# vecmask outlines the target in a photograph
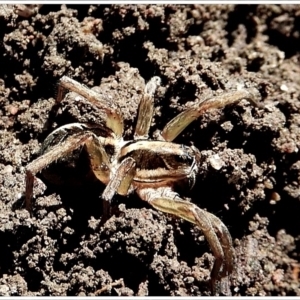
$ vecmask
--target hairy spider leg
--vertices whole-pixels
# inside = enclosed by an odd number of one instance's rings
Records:
[[[74,92],[80,95],[85,98],[99,110],[104,111],[105,115],[104,118],[106,123],[105,125],[114,132],[117,138],[121,138],[123,133],[124,128],[124,124],[122,115],[119,108],[116,103],[107,99],[103,99],[100,94],[93,90],[66,76],[63,76],[59,82],[58,94],[57,98],[57,102],[60,102],[63,98],[63,90],[66,89]]]
[[[135,129],[134,138],[135,140],[142,139],[148,139],[149,130],[151,123],[153,115],[154,109],[154,99],[153,97],[155,92],[157,88],[160,84],[161,83],[161,79],[159,77],[155,76],[150,79],[150,80],[146,85],[145,87],[144,94],[139,104],[137,121]]]
[[[206,111],[210,109],[217,108],[221,108],[227,105],[236,103],[244,99],[248,100],[252,104],[258,107],[262,107],[262,105],[255,100],[260,97],[258,90],[254,88],[247,89],[230,92],[205,100],[195,107],[189,108],[179,114],[168,122],[165,126],[161,133],[161,135],[165,141],[169,141],[170,142],[174,140],[189,124],[195,120]]]
[[[226,227],[219,218],[201,209],[197,206],[180,198],[178,194],[173,191],[170,187],[163,187],[158,189],[148,188],[142,189],[138,189],[137,192],[141,199],[146,201],[155,208],[160,211],[174,215],[186,220],[198,226],[201,230],[206,238],[215,257],[215,261],[211,273],[211,283],[212,293],[215,294],[215,284],[216,280],[230,274],[233,268],[234,260],[234,250],[231,237]]]
[[[112,177],[106,186],[102,194],[103,204],[103,217],[102,222],[108,219],[111,214],[110,213],[111,201],[114,195],[117,193],[121,195],[127,195],[133,179],[135,175],[136,171],[136,164],[134,159],[130,157],[127,157],[120,163],[116,171],[112,176]]]
[[[235,253],[234,249],[232,245],[232,240],[231,235],[228,229],[222,221],[217,217],[213,214],[209,212],[206,212],[207,216],[209,217],[214,228],[220,240],[224,253],[224,266],[225,266],[222,270],[219,275],[220,278],[227,276],[232,273],[235,259]]]
[[[82,132],[75,135],[69,136],[66,140],[61,143],[54,146],[47,152],[42,155],[29,164],[26,168],[26,186],[25,201],[26,209],[32,214],[32,205],[33,189],[34,179],[35,175],[46,167],[53,162],[64,156],[83,145],[85,145],[87,149],[89,156],[91,167],[96,177],[100,180],[104,182],[108,182],[110,175],[110,166],[109,159],[106,153],[104,147],[100,143],[96,136],[91,132]]]

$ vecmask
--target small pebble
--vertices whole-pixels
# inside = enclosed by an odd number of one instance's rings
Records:
[[[209,160],[209,161],[211,165],[214,169],[219,170],[224,166],[224,162],[221,159],[218,154],[214,154],[216,155],[211,156]]]

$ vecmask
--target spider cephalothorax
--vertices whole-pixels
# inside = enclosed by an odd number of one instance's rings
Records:
[[[88,155],[89,167],[97,179],[104,183],[106,187],[102,195],[104,220],[109,216],[110,202],[115,194],[126,195],[134,191],[144,200],[158,210],[175,215],[197,225],[202,231],[208,242],[215,257],[215,261],[211,274],[212,289],[214,293],[215,281],[230,274],[234,266],[234,250],[230,233],[227,228],[219,218],[190,202],[185,201],[175,190],[177,184],[184,184],[189,188],[193,187],[200,163],[200,153],[196,148],[177,144],[172,142],[189,124],[210,108],[219,108],[246,99],[255,104],[258,91],[253,88],[230,92],[204,101],[194,107],[187,109],[168,122],[162,131],[158,140],[149,140],[148,135],[154,109],[153,97],[156,89],[160,83],[160,77],[154,77],[146,84],[144,94],[139,105],[137,121],[133,140],[123,141],[123,118],[116,104],[103,99],[100,94],[82,85],[68,77],[64,76],[60,82],[60,90],[67,89],[75,92],[85,98],[103,114],[103,125],[73,123],[61,127],[52,132],[45,140],[41,156],[29,164],[26,169],[26,207],[31,213],[34,176],[54,161],[63,158],[76,149],[83,148]],[[60,91],[58,101],[61,101],[62,97]]]

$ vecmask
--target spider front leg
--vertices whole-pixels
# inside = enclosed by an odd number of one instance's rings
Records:
[[[110,180],[102,194],[103,204],[103,217],[102,222],[106,221],[110,215],[110,207],[113,196],[117,193],[121,195],[127,195],[136,172],[136,164],[134,159],[130,157],[126,157],[120,164]]]
[[[153,115],[154,107],[154,101],[153,97],[156,89],[160,85],[161,81],[160,77],[156,76],[151,78],[149,82],[146,84],[143,97],[140,102],[139,104],[137,122],[135,129],[134,138],[135,140],[142,139],[147,139]]]
[[[256,106],[261,107],[262,105],[255,100],[261,97],[258,90],[253,88],[241,90],[225,93],[219,96],[214,97],[203,101],[197,107],[189,108],[182,112],[167,123],[162,132],[161,135],[164,140],[170,142],[174,140],[189,124],[195,120],[206,111],[213,108],[221,108],[227,105],[236,103],[244,99],[249,101]]]
[[[62,142],[54,146],[47,152],[42,155],[26,166],[26,183],[25,202],[26,208],[31,214],[32,210],[32,204],[33,190],[34,178],[36,174],[45,168],[53,162],[73,151],[81,146],[85,145],[86,148],[89,154],[89,156],[91,167],[95,175],[100,181],[104,182],[108,182],[110,174],[110,166],[109,159],[106,153],[104,147],[100,143],[97,137],[91,132],[82,132],[77,134],[69,136]]]
[[[59,82],[59,87],[58,91],[57,102],[60,102],[63,98],[63,91],[66,89],[74,92],[80,95],[88,100],[91,104],[95,105],[95,107],[104,112],[103,118],[106,124],[105,125],[114,132],[117,138],[121,138],[123,133],[124,127],[123,119],[119,108],[116,103],[107,99],[102,99],[101,95],[95,91],[64,75]]]
[[[190,222],[197,225],[202,231],[208,242],[215,257],[215,261],[211,273],[211,285],[212,293],[215,294],[215,281],[228,275],[232,272],[234,263],[234,249],[232,243],[232,239],[230,234],[226,227],[219,218],[199,208],[199,207],[192,203],[185,201],[178,196],[178,194],[171,190],[171,188],[162,187],[157,189],[150,188],[138,189],[137,192],[141,199],[146,201],[158,210],[177,216]]]

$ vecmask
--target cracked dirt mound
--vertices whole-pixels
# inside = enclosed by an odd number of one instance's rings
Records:
[[[0,296],[15,295],[153,295],[210,295],[209,276],[214,258],[200,231],[192,225],[156,211],[133,195],[114,198],[113,215],[104,225],[100,227],[102,184],[94,183],[76,189],[63,184],[59,187],[51,185],[41,175],[35,186],[35,204],[32,218],[24,208],[24,167],[37,157],[41,143],[52,130],[70,122],[87,120],[97,122],[97,113],[88,105],[79,106],[66,101],[62,107],[55,107],[56,84],[61,76],[67,75],[90,87],[100,86],[99,90],[119,103],[126,123],[125,138],[131,139],[138,104],[146,81],[155,75],[162,77],[162,84],[156,94],[156,107],[151,131],[152,135],[183,109],[202,99],[228,91],[246,87],[256,87],[262,95],[263,110],[253,107],[246,100],[224,109],[208,112],[188,127],[175,141],[187,145],[194,144],[201,152],[202,164],[195,188],[183,195],[200,206],[217,215],[228,227],[234,241],[237,258],[235,271],[224,286],[220,286],[220,294],[229,295],[300,295],[299,274],[300,227],[298,220],[300,209],[300,162],[299,158],[300,136],[300,78],[299,56],[300,7],[296,5],[208,5],[183,6],[177,5],[136,5],[71,6],[46,5],[26,18],[16,14],[13,6],[1,5],[0,10],[0,104],[0,234],[1,238],[0,261]]]

